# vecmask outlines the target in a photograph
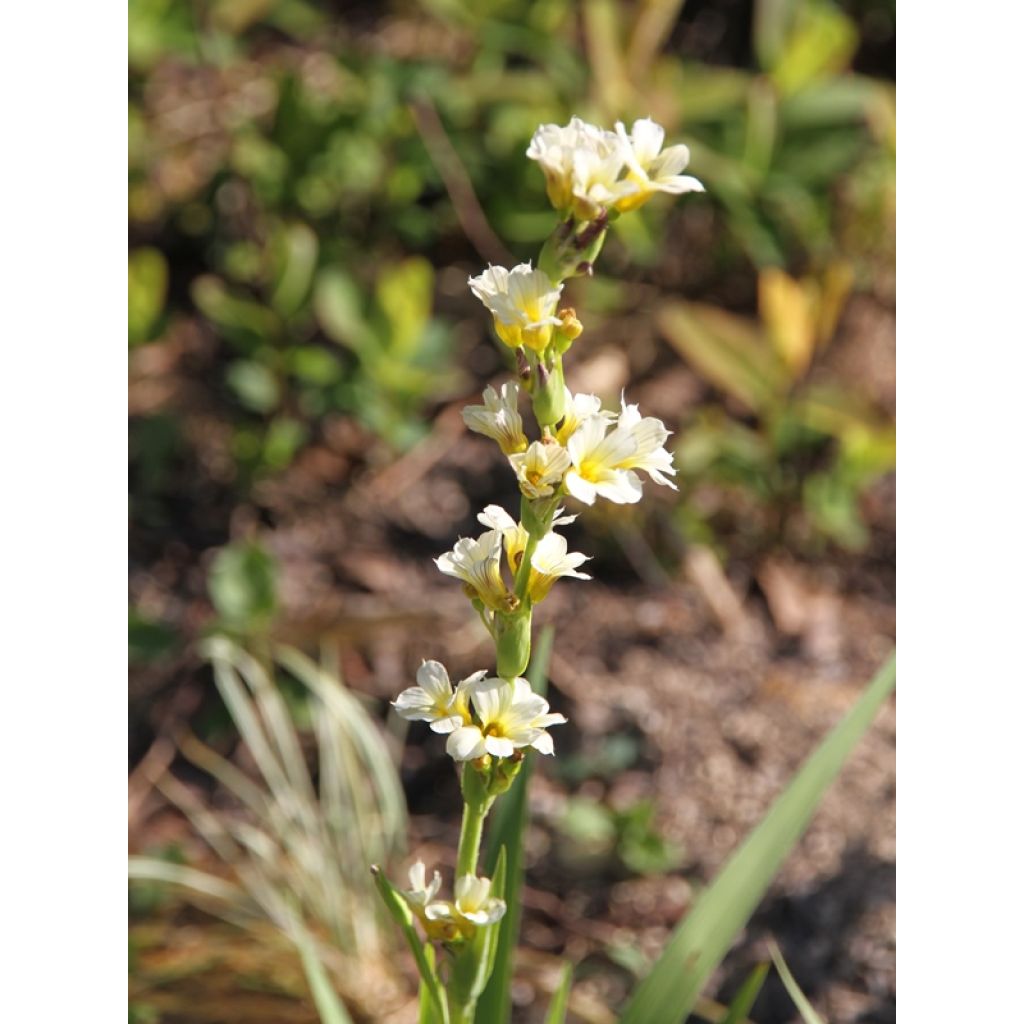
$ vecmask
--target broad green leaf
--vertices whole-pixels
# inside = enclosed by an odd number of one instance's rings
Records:
[[[823,794],[895,685],[895,655],[879,671],[855,706],[814,751],[759,824],[730,859],[673,934],[662,955],[628,1004],[619,1024],[667,1024],[684,1021],[710,977],[759,903],[783,861],[805,830]]]
[[[874,108],[884,93],[877,81],[858,75],[845,75],[817,83],[814,89],[801,92],[784,100],[780,106],[780,117],[786,129],[817,128],[840,125],[863,121]]]
[[[731,1002],[725,1015],[717,1024],[746,1024],[748,1016],[766,979],[768,971],[768,964],[760,964],[753,969]]]
[[[314,293],[314,307],[319,324],[326,335],[333,341],[361,353],[375,343],[372,333],[364,318],[362,296],[357,286],[350,276],[338,267],[332,266],[321,270],[317,277]]]
[[[754,8],[753,31],[753,46],[759,64],[762,69],[770,71],[774,68],[785,46],[786,40],[790,32],[798,0],[757,0]]]
[[[772,943],[770,949],[772,959],[787,991],[797,1008],[806,1024],[827,1024],[824,1020],[813,1008],[790,971],[777,945]]]
[[[806,87],[816,79],[831,73],[838,73],[846,68],[858,44],[858,31],[851,19],[830,3],[820,0],[813,3],[804,3],[799,10],[795,26],[772,72],[772,76],[783,95],[791,95]]]
[[[385,268],[379,276],[376,289],[377,302],[388,323],[388,335],[385,347],[391,356],[407,357],[415,347],[429,319],[433,303],[433,268],[424,258],[412,257],[396,265]]]
[[[769,337],[776,351],[794,377],[801,377],[809,364],[814,351],[816,337],[815,324],[815,289],[813,284],[800,282],[778,268],[765,268],[758,276],[758,297],[759,311]]]
[[[270,367],[254,359],[240,359],[231,363],[226,372],[226,380],[228,385],[242,404],[251,411],[262,414],[269,413],[277,407],[281,398],[281,391],[278,379]]]
[[[478,1005],[477,1020],[489,1024],[503,1024],[508,1021],[510,1010],[510,991],[521,916],[521,892],[523,881],[523,841],[527,825],[527,789],[532,769],[532,756],[527,758],[519,775],[508,792],[496,804],[488,832],[485,862],[487,874],[493,876],[501,851],[506,850],[507,862],[504,898],[508,909],[501,921],[495,954],[495,965]],[[546,690],[547,672],[554,635],[552,627],[548,626],[539,634],[527,676],[535,693],[543,694]]]
[[[786,370],[756,325],[745,319],[711,306],[695,303],[672,302],[664,305],[657,315],[658,324],[668,340],[694,367],[701,375],[756,412],[763,412],[784,393],[787,382]]]
[[[301,309],[309,294],[317,261],[319,246],[317,236],[307,224],[295,223],[279,229],[273,240],[274,274],[274,283],[270,298],[272,306],[284,317],[292,316]]]
[[[133,345],[149,339],[163,311],[167,293],[168,271],[166,259],[157,248],[145,247],[130,251],[128,259],[128,344]]]
[[[272,311],[252,300],[240,298],[231,294],[220,279],[211,275],[203,275],[195,280],[191,288],[192,297],[198,308],[218,329],[228,340],[250,349],[277,335],[280,321]]]
[[[553,995],[544,1024],[564,1024],[567,1013],[573,975],[573,969],[571,964],[567,962],[564,966],[562,976],[557,989]]]
[[[213,562],[208,581],[210,596],[220,616],[233,627],[246,628],[265,623],[274,612],[276,605],[276,566],[271,556],[257,543],[231,544],[220,551]]]

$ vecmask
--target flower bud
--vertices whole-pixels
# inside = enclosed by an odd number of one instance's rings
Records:
[[[502,679],[511,680],[523,675],[529,663],[531,648],[531,614],[527,611],[513,616],[496,615],[497,639],[497,672]]]
[[[531,394],[534,414],[540,427],[554,427],[565,416],[565,386],[560,355],[555,354],[551,367],[538,362],[536,379]]]

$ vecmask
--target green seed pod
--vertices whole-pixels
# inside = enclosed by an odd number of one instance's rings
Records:
[[[496,620],[498,634],[497,643],[497,672],[502,679],[510,680],[522,675],[525,671],[529,662],[531,646],[531,615],[529,611],[510,616],[497,613]]]
[[[548,426],[553,427],[565,416],[565,387],[561,359],[560,355],[555,355],[552,365],[538,364],[537,378],[531,395],[534,413],[538,423],[542,427]]]

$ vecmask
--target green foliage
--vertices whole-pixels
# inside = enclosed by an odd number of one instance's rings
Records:
[[[720,407],[706,407],[684,433],[677,448],[677,464],[693,490],[708,481],[740,491],[746,501],[761,509],[765,539],[770,543],[786,535],[793,510],[802,509],[804,531],[856,550],[869,540],[858,509],[863,491],[895,467],[895,428],[886,416],[872,405],[808,374],[815,358],[829,343],[850,286],[848,269],[837,263],[819,276],[798,281],[778,270],[766,270],[759,276],[761,320],[757,322],[700,303],[666,302],[658,316],[665,337],[707,381],[723,392],[744,413],[733,417]],[[705,524],[691,521],[692,509],[682,510],[685,532],[703,541]]]
[[[718,1024],[744,1024],[762,988],[768,972],[768,964],[759,964],[748,976],[731,1002],[725,1015]]]
[[[260,546],[252,541],[228,546],[219,552],[211,568],[208,583],[211,599],[224,624],[231,628],[244,632],[255,632],[267,625],[276,608],[276,566],[271,556]]]
[[[564,1024],[567,1014],[573,975],[572,964],[566,963],[563,968],[562,975],[557,989],[554,994],[545,1019],[545,1024]]]
[[[654,824],[655,807],[651,800],[640,800],[621,811],[614,810],[595,800],[574,797],[569,799],[566,809],[559,822],[559,828],[567,842],[561,846],[561,856],[577,870],[619,868],[638,875],[660,874],[677,867],[683,852],[659,834]]]
[[[895,685],[896,672],[894,655],[876,675],[858,702],[811,755],[756,828],[732,856],[671,937],[660,958],[627,1005],[620,1024],[645,1024],[650,1021],[683,1022],[707,981],[758,904],[782,862],[803,833],[820,800]]]
[[[794,978],[778,947],[773,943],[771,949],[772,959],[787,991],[798,1010],[805,1024],[825,1024],[824,1020],[816,1012]]]

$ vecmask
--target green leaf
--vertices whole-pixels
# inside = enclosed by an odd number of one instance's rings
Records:
[[[557,989],[554,994],[544,1024],[564,1024],[567,1013],[573,974],[573,966],[568,962],[564,964],[562,976]]]
[[[379,893],[387,909],[402,931],[413,954],[423,983],[427,988],[437,1016],[437,1020],[447,1024],[448,1018],[448,1008],[447,999],[436,976],[433,956],[428,956],[426,949],[415,928],[412,914],[404,897],[390,882],[379,868],[373,867],[373,876]]]
[[[192,297],[197,307],[218,329],[228,340],[245,349],[251,349],[279,333],[279,320],[272,311],[254,301],[238,297],[229,292],[222,280],[211,275],[203,275],[194,281],[191,290]]]
[[[325,967],[317,951],[315,942],[310,934],[302,927],[298,927],[292,938],[299,951],[303,967],[321,1024],[352,1024],[351,1018],[334,990]]]
[[[878,672],[859,701],[812,754],[762,820],[728,862],[677,929],[656,964],[628,1004],[619,1024],[684,1021],[704,986],[755,909],[785,858],[804,832],[820,800],[896,683],[895,655]]]
[[[277,378],[269,367],[255,360],[235,360],[227,369],[226,378],[228,385],[243,405],[254,412],[264,414],[270,412],[280,403],[280,390]]]
[[[145,247],[130,251],[128,259],[128,337],[130,346],[150,339],[162,312],[166,299],[168,280],[168,269],[166,260],[159,249]]]
[[[510,990],[521,917],[521,892],[523,881],[523,842],[527,825],[527,788],[532,769],[531,755],[507,794],[496,803],[489,831],[485,859],[486,872],[493,877],[501,852],[507,852],[507,870],[504,897],[508,910],[501,920],[495,952],[495,965],[478,1005],[477,1020],[491,1024],[506,1024],[510,1013]],[[527,676],[535,693],[543,694],[546,690],[547,672],[554,636],[553,627],[547,626],[541,632],[534,647],[533,655]]]
[[[324,269],[318,275],[314,293],[314,307],[318,321],[325,334],[333,341],[359,352],[363,351],[374,344],[373,335],[365,320],[361,292],[351,277],[338,267],[332,266]]]
[[[270,299],[272,306],[284,317],[292,316],[299,311],[309,295],[317,260],[319,244],[316,234],[306,224],[296,223],[280,229],[274,237],[273,247],[275,280]]]
[[[783,983],[806,1024],[825,1024],[824,1020],[813,1008],[791,973],[777,945],[773,942],[770,947],[772,959]]]
[[[762,987],[768,972],[768,964],[757,965],[749,975],[729,1005],[726,1015],[720,1020],[718,1024],[746,1024],[747,1018]]]
[[[271,556],[257,543],[232,544],[219,552],[212,565],[208,581],[210,596],[219,614],[229,625],[240,628],[249,628],[263,624],[270,618],[276,607],[276,565]]]
[[[772,70],[772,76],[783,95],[793,94],[813,83],[816,79],[845,70],[858,44],[858,31],[851,19],[830,3],[803,3],[799,11],[794,29],[787,40],[784,49]]]
[[[786,389],[788,377],[784,367],[756,326],[747,320],[711,306],[695,303],[672,302],[663,306],[657,316],[658,324],[668,340],[694,367],[701,375],[756,412],[764,412]]]
[[[390,354],[401,357],[407,357],[415,347],[429,319],[433,302],[433,270],[429,262],[422,258],[412,257],[394,266],[387,267],[380,273],[376,290],[377,301],[388,323],[389,331],[385,346]]]

